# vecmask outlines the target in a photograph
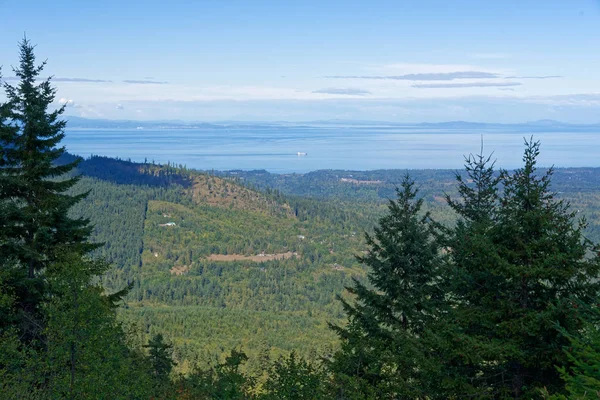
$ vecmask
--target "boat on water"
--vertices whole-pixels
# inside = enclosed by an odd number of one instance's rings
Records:
[[[305,152],[297,152],[297,156],[305,156],[308,154]]]

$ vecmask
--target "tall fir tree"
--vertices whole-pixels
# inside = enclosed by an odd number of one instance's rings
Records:
[[[68,193],[79,180],[69,176],[78,161],[60,165],[57,160],[66,150],[58,146],[64,135],[65,122],[60,119],[64,106],[52,111],[56,92],[49,79],[37,82],[45,64],[35,65],[34,47],[25,38],[20,44],[20,63],[14,70],[19,82],[15,87],[5,82],[7,102],[0,105],[0,317],[0,390],[6,398],[53,398],[147,398],[150,394],[149,373],[141,361],[126,346],[123,330],[116,320],[115,305],[124,295],[128,289],[107,296],[97,279],[108,267],[104,261],[90,259],[87,254],[99,245],[88,242],[91,229],[87,219],[69,217],[69,210],[87,194],[73,195]]]
[[[456,321],[457,333],[454,340],[463,344],[457,347],[464,353],[462,358],[457,358],[455,353],[447,357],[455,361],[478,395],[493,398],[540,398],[542,387],[554,393],[564,389],[555,366],[568,366],[569,362],[562,349],[568,342],[564,334],[577,334],[584,324],[586,318],[576,308],[577,303],[589,304],[597,299],[599,265],[594,246],[584,236],[585,221],[577,220],[574,212],[569,210],[569,204],[557,198],[551,190],[552,169],[540,174],[536,167],[540,144],[532,140],[526,142],[523,160],[524,166],[512,172],[501,171],[499,181],[494,180],[489,169],[482,188],[491,195],[483,219],[471,212],[468,206],[475,203],[474,192],[464,192],[460,202],[450,202],[461,218],[449,245],[454,268],[447,288],[453,294],[452,319]]]
[[[356,299],[354,305],[341,299],[348,318],[348,325],[344,327],[332,326],[341,339],[341,350],[335,355],[332,365],[341,398],[355,399],[366,398],[434,398],[434,378],[438,363],[431,353],[431,343],[427,344],[427,338],[436,322],[442,297],[439,287],[440,269],[443,265],[440,246],[432,232],[428,214],[422,214],[423,199],[417,197],[417,191],[412,180],[406,176],[397,192],[397,199],[389,202],[387,215],[381,218],[373,236],[366,234],[366,241],[371,250],[358,260],[369,268],[367,285],[356,280],[349,291]]]
[[[452,392],[458,395],[468,393],[475,397],[485,397],[490,395],[489,387],[482,383],[489,367],[493,368],[493,363],[488,363],[487,355],[501,350],[503,345],[501,337],[496,340],[474,340],[472,336],[491,328],[486,316],[494,309],[496,300],[495,295],[501,280],[494,272],[494,266],[498,261],[495,245],[490,234],[496,225],[499,211],[499,186],[501,179],[500,174],[494,170],[494,164],[489,157],[483,156],[483,142],[479,155],[470,155],[465,158],[464,173],[456,173],[458,200],[446,194],[446,201],[458,217],[455,226],[449,228],[438,225],[444,246],[452,261],[444,272],[444,289],[450,312],[444,318],[447,335],[444,341],[447,343],[443,352],[444,368],[453,375]]]
[[[88,219],[70,218],[69,209],[87,194],[71,195],[66,192],[78,182],[78,177],[63,178],[77,166],[77,161],[59,166],[56,161],[65,151],[64,147],[58,147],[64,136],[65,121],[60,119],[65,110],[65,104],[52,111],[57,90],[51,85],[51,78],[38,81],[46,62],[36,65],[33,45],[25,38],[19,45],[20,55],[19,66],[13,70],[19,82],[15,85],[4,83],[7,100],[0,109],[0,214],[0,258],[13,258],[16,262],[8,267],[6,284],[13,287],[21,334],[25,340],[34,340],[42,330],[39,314],[39,306],[46,293],[47,285],[43,274],[64,254],[75,253],[82,255],[97,247],[87,241],[91,231]]]

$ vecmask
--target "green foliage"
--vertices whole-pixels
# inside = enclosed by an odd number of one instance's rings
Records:
[[[60,119],[64,106],[53,111],[48,110],[55,98],[56,89],[52,87],[50,79],[37,83],[45,64],[35,65],[34,47],[26,38],[19,44],[20,54],[19,66],[13,70],[20,82],[16,87],[4,82],[7,102],[0,107],[0,222],[0,259],[12,258],[17,262],[3,272],[5,284],[9,284],[15,297],[15,315],[25,340],[39,339],[41,327],[40,305],[47,294],[44,275],[65,252],[85,253],[97,247],[86,241],[91,231],[86,218],[71,218],[68,214],[69,209],[84,198],[86,194],[70,195],[64,193],[78,182],[78,178],[58,179],[77,165],[77,161],[61,165],[54,163],[66,150],[57,146],[64,136],[65,122]]]
[[[348,318],[347,328],[334,328],[340,335],[342,346],[332,363],[340,396],[350,398],[440,398],[470,396],[481,398],[541,398],[542,390],[559,394],[563,388],[555,367],[564,372],[571,362],[561,349],[568,343],[566,337],[576,338],[586,319],[577,309],[576,304],[590,305],[597,300],[599,264],[592,243],[584,237],[585,221],[577,221],[567,202],[558,199],[550,189],[552,168],[540,176],[535,168],[540,143],[526,142],[523,167],[511,173],[506,171],[496,174],[486,158],[480,156],[467,158],[466,179],[457,174],[459,201],[447,196],[448,203],[460,218],[454,226],[436,225],[440,234],[435,234],[418,217],[422,199],[413,204],[412,182],[405,180],[397,202],[390,204],[388,216],[381,219],[375,231],[375,240],[367,236],[370,254],[360,259],[370,267],[368,278],[372,287],[357,282],[351,290],[357,300],[355,306],[343,301]],[[439,256],[447,253],[448,262]]]
[[[550,188],[552,169],[539,176],[536,170],[536,159],[539,153],[539,143],[527,142],[523,159],[524,166],[511,173],[502,170],[501,179],[503,191],[496,200],[493,188],[495,182],[488,180],[484,185],[486,193],[491,193],[484,217],[473,217],[459,209],[459,215],[467,221],[451,244],[456,273],[452,278],[455,285],[452,291],[458,295],[453,311],[456,319],[460,321],[461,338],[470,344],[464,366],[470,369],[475,387],[488,389],[496,396],[521,397],[530,398],[538,395],[540,387],[545,387],[551,391],[559,391],[561,387],[555,367],[568,365],[568,361],[561,350],[567,339],[552,325],[556,323],[568,334],[576,334],[582,326],[583,316],[573,308],[574,300],[589,304],[597,298],[599,288],[597,281],[599,266],[597,257],[587,257],[594,248],[583,235],[585,221],[575,221],[575,213],[569,210],[569,204],[556,198]],[[473,203],[473,196],[464,198],[465,203]]]
[[[168,397],[173,388],[172,382],[170,380],[170,374],[175,363],[172,358],[172,345],[164,342],[162,334],[156,334],[149,340],[148,344],[144,346],[148,351],[148,361],[152,378],[153,396],[160,398]]]
[[[17,329],[6,329],[0,336],[0,391],[5,399],[38,399],[43,398],[44,392],[42,385],[43,383],[43,378],[42,370],[43,366],[40,355],[36,349],[22,346],[22,345]]]
[[[354,306],[341,299],[348,317],[348,326],[344,328],[333,326],[342,341],[342,350],[336,354],[332,366],[339,384],[342,398],[370,398],[374,396],[381,398],[422,398],[431,397],[431,381],[436,378],[432,369],[435,362],[426,339],[429,331],[437,322],[444,293],[440,291],[439,284],[440,268],[443,264],[440,255],[440,246],[432,232],[428,214],[420,215],[423,199],[416,199],[417,194],[412,180],[406,175],[397,194],[397,201],[389,201],[389,213],[381,218],[373,237],[367,234],[368,254],[358,259],[370,268],[368,275],[370,287],[358,281],[348,290],[357,297]],[[344,390],[352,390],[351,394],[346,395]]]
[[[64,135],[65,122],[59,119],[65,107],[50,111],[56,92],[49,79],[37,83],[45,64],[36,67],[32,44],[25,38],[20,44],[20,63],[14,72],[19,80],[18,85],[3,84],[8,101],[0,106],[0,314],[0,387],[5,399],[33,398],[37,399],[86,398],[95,399],[118,398],[149,398],[149,374],[140,358],[127,347],[124,333],[116,319],[115,305],[126,291],[106,295],[97,278],[109,267],[102,261],[88,258],[87,254],[100,246],[87,241],[92,229],[85,217],[73,217],[69,211],[87,195],[69,193],[80,180],[71,173],[79,161],[57,162],[66,150],[58,146]]]
[[[233,349],[224,362],[219,364],[212,368],[196,371],[188,377],[180,380],[178,384],[179,397],[183,399],[207,399],[221,400],[248,399],[252,397],[251,390],[255,380],[243,374],[239,369],[248,359],[244,352]]]
[[[178,363],[176,370],[185,373],[190,372],[196,364],[202,367],[212,364],[212,360],[232,348],[243,347],[250,359],[249,364],[254,363],[265,347],[269,347],[269,353],[276,357],[294,350],[306,357],[315,358],[317,354],[329,354],[337,345],[335,334],[328,329],[326,315],[310,315],[298,312],[273,312],[209,307],[149,305],[147,306],[132,306],[122,311],[121,318],[138,326],[143,334],[150,337],[158,333],[164,333],[174,345],[173,359]]]
[[[334,295],[344,292],[353,277],[363,281],[364,271],[352,257],[364,249],[364,241],[354,233],[368,228],[381,213],[382,205],[377,201],[369,203],[292,198],[274,190],[263,194],[294,209],[294,219],[282,213],[208,204],[206,200],[192,197],[190,184],[173,172],[162,180],[147,180],[161,175],[159,167],[95,157],[80,163],[79,170],[94,177],[83,176],[76,190],[92,190],[90,197],[77,205],[75,215],[88,215],[95,224],[94,239],[107,244],[97,251],[117,264],[102,279],[106,287],[118,289],[127,281],[134,284],[128,300],[129,308],[120,310],[122,319],[138,323],[147,339],[158,333],[166,333],[173,344],[178,371],[189,371],[195,361],[207,366],[210,359],[227,349],[243,345],[252,365],[259,353],[258,346],[264,339],[276,355],[296,349],[305,358],[316,352],[329,353],[336,345],[335,337],[328,331],[326,321],[341,324],[343,312]],[[555,184],[562,192],[561,197],[571,199],[573,207],[588,217],[592,230],[585,231],[593,236],[593,228],[599,219],[594,210],[595,199],[593,170],[557,170]],[[418,172],[423,182],[419,187],[424,195],[423,213],[430,212],[435,219],[452,228],[453,210],[439,206],[442,192],[458,193],[446,174]],[[202,256],[212,253],[213,247],[215,251],[248,255],[260,253],[266,245],[276,252],[294,248],[301,257],[260,263],[246,261],[209,261]],[[383,176],[365,172],[363,179],[399,180],[402,171],[392,171]],[[157,226],[167,220],[163,213],[179,219],[176,229],[167,230]],[[180,277],[170,274],[170,268],[186,266],[190,269]],[[226,186],[211,176],[200,182],[210,182],[212,188]],[[572,180],[588,192],[578,192],[569,184]],[[199,174],[187,170],[188,182]],[[263,224],[271,229],[267,232],[254,226]],[[337,262],[344,270],[332,269]],[[237,220],[244,225],[243,229],[236,227]],[[484,249],[487,242],[481,241],[479,248]],[[455,355],[459,359],[462,352],[457,350]],[[301,324],[308,324],[309,329],[303,329]],[[151,243],[155,252],[147,250]],[[299,232],[306,239],[297,239]],[[229,192],[241,192],[228,187]],[[463,175],[466,184],[470,177]]]
[[[499,199],[498,188],[500,177],[494,170],[491,160],[481,155],[470,156],[465,159],[466,177],[456,174],[459,199],[457,200],[446,194],[446,201],[459,217],[455,226],[451,229],[440,227],[441,231],[446,234],[444,246],[450,253],[452,262],[444,273],[445,287],[449,294],[452,314],[455,319],[447,318],[447,335],[441,339],[444,352],[445,369],[451,371],[454,378],[450,383],[453,393],[466,392],[485,397],[491,395],[485,383],[480,383],[495,365],[493,361],[488,363],[486,357],[491,353],[502,350],[501,339],[496,343],[491,340],[486,342],[487,335],[494,334],[496,327],[486,319],[493,315],[498,299],[496,295],[501,279],[490,265],[499,261],[491,233],[497,219]],[[482,335],[480,342],[472,337],[478,334]],[[448,340],[451,344],[445,345]]]
[[[449,276],[449,290],[454,296],[451,316],[456,322],[455,340],[460,342],[447,359],[468,379],[474,391],[491,396],[505,398],[539,398],[541,388],[546,387],[551,392],[559,392],[562,387],[554,366],[567,366],[569,362],[561,350],[567,343],[565,337],[553,324],[558,324],[565,334],[576,335],[583,325],[584,316],[573,307],[574,301],[589,305],[597,299],[599,266],[597,257],[588,257],[594,247],[583,235],[584,221],[577,221],[567,202],[557,200],[550,187],[553,170],[549,170],[540,176],[536,170],[536,159],[539,153],[539,143],[526,142],[523,167],[511,173],[502,170],[499,180],[494,177],[481,157],[468,175],[474,180],[476,191],[461,191],[462,199],[457,203],[451,202],[461,219],[448,242],[454,267]],[[498,195],[497,184],[502,183],[502,193]]]
[[[144,330],[147,337],[164,331],[173,343],[179,371],[188,371],[195,353],[217,354],[238,345],[266,340],[278,355],[297,347],[302,355],[335,346],[335,337],[327,328],[327,321],[340,322],[342,308],[335,298],[351,281],[351,277],[361,277],[364,273],[353,256],[363,243],[359,233],[367,218],[352,210],[340,212],[338,208],[315,201],[305,201],[298,211],[299,218],[281,210],[289,210],[288,200],[284,197],[251,191],[229,181],[187,170],[187,184],[174,173],[169,176],[176,182],[148,181],[144,175],[159,176],[161,167],[93,157],[79,164],[78,171],[95,177],[83,176],[75,190],[90,191],[90,196],[73,208],[73,215],[88,216],[95,225],[93,240],[106,244],[92,254],[103,256],[118,265],[103,276],[103,284],[114,291],[128,282],[134,284],[127,300],[129,309],[120,311],[124,319],[152,327]],[[297,252],[292,258],[259,262],[250,260],[218,261],[210,259],[210,255],[256,256],[264,252],[268,254]],[[168,311],[176,308],[186,314],[202,315],[211,319],[200,326],[187,322],[185,330]],[[299,320],[314,328],[299,335]],[[258,352],[252,346],[246,349],[252,358]],[[226,189],[229,197],[222,197],[216,188]],[[208,183],[213,190],[212,195],[205,190]],[[174,221],[175,227],[159,226]],[[279,328],[275,331],[271,328],[275,322]],[[221,319],[213,320],[218,313]]]
[[[287,357],[282,357],[278,360],[274,362],[269,371],[267,379],[263,387],[266,393],[259,398],[271,399],[292,400],[324,399],[327,398],[325,384],[328,378],[322,368],[312,365],[305,360],[297,356],[296,352],[292,351]]]
[[[167,379],[175,363],[172,361],[172,345],[165,343],[162,334],[155,334],[145,347],[148,349],[150,363],[151,363],[153,375],[158,379],[162,380]]]
[[[542,391],[550,398],[558,400],[567,399],[581,399],[596,398],[600,397],[600,331],[597,325],[598,318],[600,315],[596,304],[590,308],[582,304],[577,304],[582,313],[587,311],[595,322],[588,322],[582,331],[575,335],[567,332],[559,328],[563,334],[565,334],[568,340],[568,344],[564,350],[570,362],[570,366],[559,366],[558,371],[565,384],[566,393],[568,397],[563,394],[556,394],[550,397],[547,390]]]
[[[108,267],[102,261],[84,260],[75,256],[72,260],[57,266],[49,278],[54,297],[45,309],[46,323],[47,350],[43,356],[45,363],[44,375],[48,377],[45,390],[53,398],[144,398],[149,396],[150,376],[145,369],[137,366],[135,357],[126,345],[123,331],[115,318],[114,306],[110,296],[103,295],[103,288],[93,283],[94,279]]]

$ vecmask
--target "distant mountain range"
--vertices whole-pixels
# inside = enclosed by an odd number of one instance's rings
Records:
[[[311,121],[300,123],[293,123],[284,121],[268,122],[225,121],[208,123],[204,122],[190,122],[175,120],[144,121],[124,120],[90,119],[72,116],[66,116],[68,123],[68,128],[85,129],[241,129],[248,128],[269,129],[285,127],[316,127],[320,126],[337,127],[346,127],[351,126],[359,128],[379,127],[425,129],[462,129],[471,130],[476,129],[497,130],[563,131],[600,130],[600,123],[594,124],[572,124],[548,119],[521,123],[511,124],[458,121],[453,121],[433,123],[397,123],[381,121],[324,120]]]

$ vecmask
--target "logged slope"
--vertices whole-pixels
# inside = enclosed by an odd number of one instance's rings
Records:
[[[353,277],[361,278],[365,275],[353,256],[364,247],[361,231],[379,213],[379,205],[369,211],[358,209],[341,210],[337,205],[302,199],[287,199],[275,192],[261,192],[242,186],[235,180],[172,168],[95,157],[80,164],[80,172],[84,175],[76,191],[90,190],[90,196],[78,206],[76,213],[89,216],[96,226],[94,239],[106,244],[99,252],[117,266],[106,276],[105,285],[114,288],[121,287],[127,282],[135,283],[125,309],[120,313],[124,319],[139,326],[145,335],[161,332],[174,342],[180,365],[188,365],[194,354],[218,355],[240,345],[251,355],[269,348],[273,355],[296,348],[306,355],[335,346],[335,335],[327,328],[327,322],[337,322],[344,316],[336,295],[342,293]]]
[[[232,209],[246,210],[275,215],[283,215],[292,216],[291,207],[287,203],[274,200],[255,190],[248,189],[235,181],[205,174],[201,174],[193,177],[191,191],[192,197],[196,203],[210,206],[225,207]]]
[[[148,202],[144,231],[144,244],[143,263],[145,271],[156,269],[165,271],[176,265],[190,265],[199,258],[204,258],[214,254],[235,254],[252,255],[264,253],[272,253],[297,252],[299,245],[297,236],[301,233],[301,228],[295,218],[286,216],[274,216],[259,212],[211,206],[203,203],[186,206],[170,202],[154,201]]]

